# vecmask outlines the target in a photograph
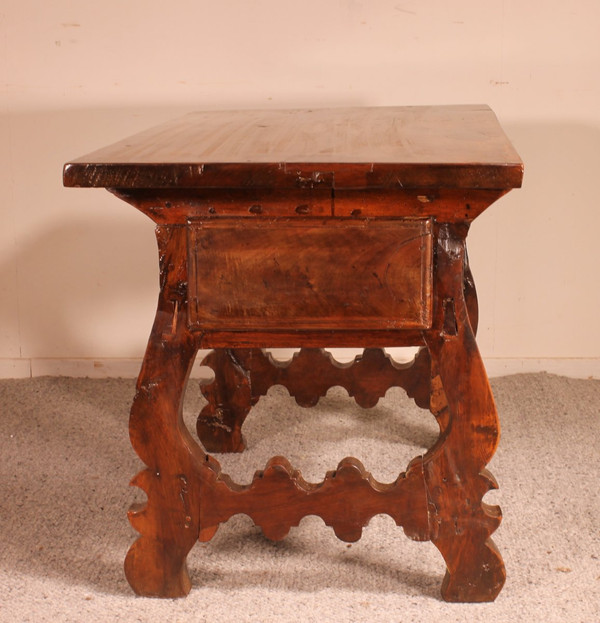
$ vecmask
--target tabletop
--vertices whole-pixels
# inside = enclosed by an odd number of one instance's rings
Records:
[[[508,189],[521,186],[523,165],[491,109],[485,105],[374,107],[289,110],[252,110],[196,112],[138,134],[65,164],[63,180],[66,186],[122,188],[274,188],[279,187],[386,188],[446,187],[459,188]]]

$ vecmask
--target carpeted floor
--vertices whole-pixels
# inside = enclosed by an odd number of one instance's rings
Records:
[[[494,538],[505,559],[508,577],[504,590],[492,605],[448,604],[440,600],[439,589],[444,572],[443,558],[431,543],[412,543],[387,515],[374,518],[358,544],[342,544],[318,518],[308,517],[282,543],[267,542],[246,516],[237,516],[223,526],[209,544],[197,544],[188,559],[194,587],[186,600],[139,599],[132,594],[122,572],[123,557],[136,536],[124,516],[129,505],[144,495],[126,484],[141,467],[128,442],[127,419],[134,388],[133,380],[52,378],[0,381],[0,622],[81,621],[208,621],[216,623],[256,621],[380,622],[571,622],[596,623],[600,620],[600,502],[598,480],[600,473],[600,381],[572,379],[533,373],[492,380],[503,427],[501,445],[490,467],[502,487],[485,500],[502,505],[504,520]],[[252,411],[244,428],[250,449],[242,455],[219,457],[225,470],[243,483],[274,454],[285,454],[308,480],[318,481],[346,455],[357,456],[378,480],[388,482],[437,437],[433,416],[416,408],[400,390],[392,390],[374,409],[362,410],[337,387],[312,410],[300,409],[282,388],[274,388]],[[186,396],[186,417],[191,429],[202,399],[193,383]]]

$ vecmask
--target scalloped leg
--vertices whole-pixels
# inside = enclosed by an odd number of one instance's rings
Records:
[[[440,395],[435,401],[441,433],[437,443],[424,457],[424,473],[429,505],[431,539],[445,558],[447,573],[442,586],[442,596],[447,601],[470,602],[493,601],[505,582],[505,569],[501,556],[490,537],[502,521],[500,508],[483,503],[482,497],[497,484],[485,467],[495,452],[499,439],[499,423],[496,408],[489,383],[470,323],[462,288],[455,287],[463,282],[464,237],[450,228],[440,230],[437,258],[440,280],[438,290],[438,304],[436,323],[442,330],[425,332],[425,337],[432,361],[432,377],[438,377]]]
[[[149,469],[140,472],[132,481],[132,485],[142,488],[148,495],[148,503],[132,507],[128,514],[131,524],[141,535],[130,548],[125,560],[125,573],[128,581],[135,592],[140,595],[173,598],[187,595],[191,586],[186,564],[186,557],[198,539],[199,531],[198,483],[201,479],[195,478],[195,484],[188,482],[196,468],[187,466],[188,478],[182,474],[170,475]]]
[[[192,359],[190,347],[178,349],[178,358],[173,357],[176,345],[163,342],[162,346],[150,345],[151,358],[144,364],[130,418],[130,433],[134,449],[149,467],[138,474],[131,483],[147,493],[147,503],[133,506],[129,513],[130,523],[141,535],[128,552],[125,563],[126,577],[136,593],[147,596],[178,597],[186,595],[191,588],[185,561],[188,553],[198,539],[199,529],[200,477],[203,454],[181,421],[181,406],[183,390]],[[158,371],[161,365],[169,372],[161,375]],[[165,355],[161,364],[160,352]]]
[[[199,537],[200,485],[205,456],[184,425],[182,415],[183,395],[196,352],[195,339],[187,330],[184,282],[184,275],[171,271],[170,267],[182,265],[185,246],[185,229],[157,227],[157,235],[161,257],[161,290],[155,320],[137,385],[137,391],[131,410],[129,429],[132,446],[147,467],[133,479],[131,484],[142,489],[147,495],[146,503],[133,506],[129,513],[130,523],[141,535],[128,552],[125,563],[126,576],[134,591],[143,596],[178,597],[186,595],[191,588],[186,566],[186,556]]]
[[[505,571],[502,559],[490,536],[500,524],[501,518],[500,508],[482,503],[484,494],[497,486],[492,476],[483,468],[495,450],[499,430],[491,393],[481,388],[475,397],[473,386],[466,391],[452,390],[452,386],[460,388],[464,380],[478,377],[472,369],[449,373],[453,363],[449,362],[441,366],[440,374],[448,402],[447,413],[442,417],[444,429],[439,441],[425,458],[424,465],[433,534],[432,540],[444,557],[448,570],[442,586],[442,597],[448,601],[471,602],[491,601],[498,595],[505,581]],[[451,358],[455,367],[458,362],[457,358]]]

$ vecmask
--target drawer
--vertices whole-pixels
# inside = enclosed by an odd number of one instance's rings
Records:
[[[249,219],[222,218],[188,221],[189,297],[188,320],[192,330],[254,330],[425,329],[431,326],[432,262],[432,219]]]

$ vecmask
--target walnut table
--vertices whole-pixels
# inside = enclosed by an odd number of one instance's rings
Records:
[[[477,300],[464,246],[470,223],[495,200],[522,183],[522,163],[487,106],[448,106],[258,111],[201,112],[138,135],[65,165],[65,186],[104,187],[154,220],[159,249],[160,289],[157,311],[131,410],[130,435],[134,449],[147,466],[132,482],[147,493],[147,503],[130,510],[129,519],[140,535],[125,560],[126,577],[137,594],[180,597],[191,589],[185,558],[196,541],[209,541],[221,523],[237,513],[247,513],[270,539],[281,539],[308,514],[319,514],[341,540],[356,541],[373,515],[388,513],[412,540],[431,540],[440,551],[447,567],[441,595],[448,601],[494,600],[506,578],[502,559],[490,536],[502,520],[499,508],[482,503],[482,496],[497,484],[485,467],[497,447],[500,423],[476,340]],[[356,458],[346,458],[318,484],[307,483],[284,457],[273,457],[248,485],[234,484],[208,452],[243,452],[242,424],[250,409],[275,384],[283,384],[302,406],[312,406],[334,385],[344,386],[360,405],[370,408],[391,386],[402,386],[418,405],[431,411],[439,423],[440,438],[424,456],[415,457],[393,483],[378,483]],[[182,400],[197,349],[212,349],[203,362],[214,370],[216,380],[202,389],[208,403],[197,419],[198,443],[182,423]],[[420,346],[412,364],[399,365],[384,353],[385,346]],[[364,347],[352,365],[338,365],[323,347]],[[274,360],[263,350],[269,347],[302,348],[287,365]]]

